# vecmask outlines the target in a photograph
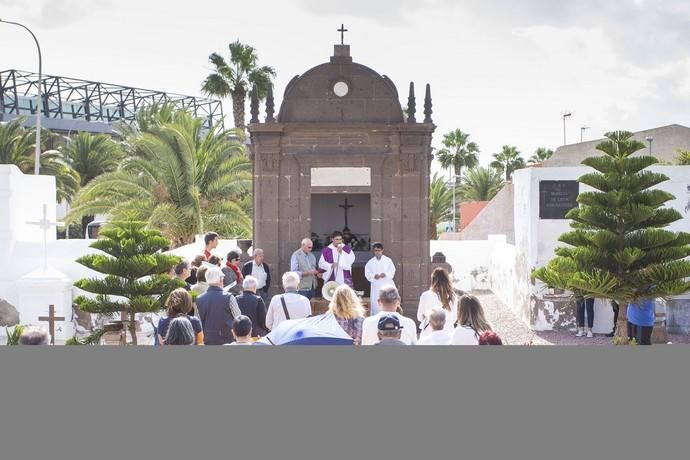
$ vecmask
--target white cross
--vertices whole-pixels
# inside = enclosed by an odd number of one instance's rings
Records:
[[[48,232],[54,227],[59,225],[63,225],[63,222],[51,222],[47,217],[47,204],[43,204],[43,217],[40,221],[36,222],[25,222],[28,224],[33,225],[37,225],[44,233],[44,252],[43,256],[44,262],[44,269],[47,268],[47,236]]]

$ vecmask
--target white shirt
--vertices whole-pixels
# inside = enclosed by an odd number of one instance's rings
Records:
[[[451,334],[443,330],[439,331],[434,331],[427,335],[423,338],[419,340],[418,345],[433,346],[443,346],[451,344]]]
[[[266,314],[266,326],[273,331],[281,322],[286,320],[282,305],[281,298],[284,296],[287,309],[291,320],[294,319],[306,318],[312,314],[311,305],[309,299],[295,292],[288,292],[284,294],[273,296]]]
[[[479,345],[478,337],[473,329],[467,326],[461,326],[456,328],[452,335],[451,344],[454,345]]]
[[[344,275],[343,271],[350,271],[353,263],[355,262],[355,253],[351,250],[350,254],[344,250],[340,253],[338,253],[337,249],[332,243],[327,247],[331,248],[333,256],[333,263],[337,263],[338,267],[336,271],[335,281],[340,285],[345,284]],[[318,264],[320,269],[325,270],[322,277],[325,283],[330,279],[333,269],[331,263],[327,262],[322,253]]]
[[[198,292],[200,295],[205,293],[208,289],[209,285],[207,282],[203,281],[199,281],[198,283],[191,287],[191,291]]]
[[[454,329],[454,325],[457,320],[457,296],[454,303],[452,303],[450,312],[443,309],[443,307],[439,297],[434,291],[428,290],[421,294],[418,309],[417,318],[420,323],[422,330],[420,337],[424,337],[432,333],[431,326],[424,328],[425,325],[428,324],[428,318],[433,310],[443,310],[446,314],[446,318],[444,330],[452,335]]]
[[[395,286],[394,282],[394,278],[396,271],[394,263],[389,257],[382,255],[380,260],[374,257],[369,260],[365,266],[365,276],[371,284],[370,302],[371,306],[371,314],[375,314],[379,312],[378,299],[378,293],[380,288],[387,285],[391,285]],[[380,274],[385,273],[385,277],[377,280],[375,276]]]
[[[258,283],[257,284],[257,290],[263,289],[266,285],[267,275],[263,265],[259,266],[253,260],[252,265],[251,277],[252,276],[257,279]]]
[[[382,311],[375,315],[365,318],[362,327],[362,345],[374,345],[379,342],[378,333],[378,321],[382,315],[392,313],[398,317],[402,326],[401,340],[408,345],[417,345],[417,328],[415,322],[411,319],[401,315],[396,312],[384,312]]]

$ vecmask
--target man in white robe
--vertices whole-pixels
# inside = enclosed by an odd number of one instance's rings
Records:
[[[379,311],[379,306],[377,301],[380,288],[386,285],[394,286],[394,278],[396,271],[393,261],[388,257],[384,255],[384,246],[380,243],[375,243],[373,246],[374,257],[369,260],[365,266],[365,276],[371,285],[370,301],[371,307],[370,315],[376,315]]]
[[[346,284],[352,288],[353,286],[351,271],[352,265],[355,261],[355,255],[351,248],[343,243],[343,232],[335,231],[331,239],[331,244],[322,250],[321,256],[319,262],[319,269],[323,271],[322,277],[325,282],[332,281],[336,281],[339,285]]]

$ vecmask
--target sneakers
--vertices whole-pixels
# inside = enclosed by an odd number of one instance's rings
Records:
[[[593,334],[591,330],[588,330],[586,337],[589,338],[593,338]]]
[[[576,335],[574,336],[577,337],[584,337],[585,335],[584,329],[578,329],[578,331]]]

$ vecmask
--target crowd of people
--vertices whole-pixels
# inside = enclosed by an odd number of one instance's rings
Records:
[[[341,232],[333,232],[331,243],[323,249],[318,262],[312,251],[315,243],[307,237],[290,257],[290,271],[282,274],[282,293],[270,297],[271,273],[262,250],[255,247],[252,259],[240,266],[241,254],[240,250],[230,250],[224,260],[211,252],[218,247],[219,236],[211,231],[204,236],[205,250],[190,262],[183,259],[170,273],[185,286],[171,292],[165,302],[165,313],[156,326],[156,343],[164,345],[249,345],[266,336],[284,321],[312,317],[312,301],[320,279],[337,284],[325,314],[331,315],[355,345],[503,345],[502,341],[486,318],[478,298],[454,289],[448,272],[442,268],[433,269],[429,289],[421,294],[417,310],[417,322],[403,314],[399,292],[394,283],[395,265],[384,253],[385,247],[379,242],[372,246],[373,256],[365,266],[365,276],[371,286],[368,312],[353,287],[351,269],[355,259],[353,250],[345,243]],[[649,345],[655,318],[653,300],[627,306],[628,335],[640,344]],[[582,298],[576,303],[577,337],[591,337],[594,318],[593,299]],[[19,340],[23,344],[44,344],[50,341],[49,335],[40,329],[28,328]],[[615,328],[618,306],[613,303]]]
[[[365,268],[365,276],[370,281],[372,294],[368,311],[353,288],[351,269],[354,259],[353,251],[343,240],[342,232],[334,232],[330,246],[323,248],[319,261],[314,257],[312,240],[305,238],[290,259],[290,271],[281,275],[282,293],[269,297],[272,274],[261,249],[254,249],[252,259],[241,266],[241,253],[234,249],[225,256],[225,264],[212,253],[218,245],[218,234],[206,233],[204,252],[190,262],[182,261],[173,269],[173,275],[184,282],[186,287],[172,291],[165,304],[166,314],[157,325],[158,342],[163,345],[248,345],[267,335],[285,321],[312,317],[312,302],[319,279],[338,283],[324,315],[331,315],[355,345],[499,345],[503,342],[492,329],[477,298],[454,289],[447,271],[442,268],[433,270],[429,289],[420,296],[417,317],[419,327],[414,320],[403,315],[400,293],[394,283],[395,265],[384,253],[384,246],[379,243],[373,244],[373,256]]]

